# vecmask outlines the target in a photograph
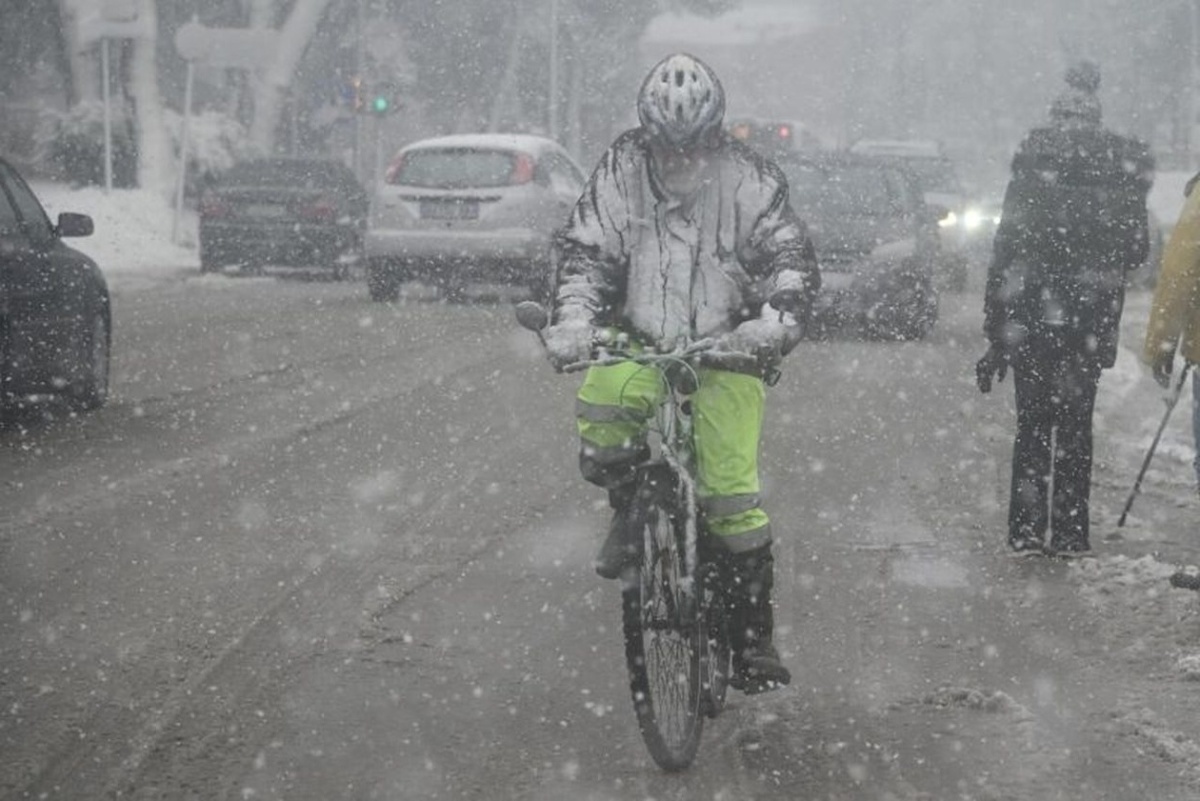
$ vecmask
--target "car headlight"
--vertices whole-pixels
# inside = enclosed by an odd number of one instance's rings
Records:
[[[945,228],[952,227],[958,224],[959,218],[955,211],[949,211],[946,215],[938,221],[939,227]]]
[[[981,210],[976,208],[968,208],[963,215],[962,224],[965,230],[972,231],[977,229],[984,223],[984,216]]]

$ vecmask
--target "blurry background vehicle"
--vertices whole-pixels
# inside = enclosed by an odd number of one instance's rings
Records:
[[[199,201],[200,271],[212,272],[228,265],[310,267],[328,268],[336,279],[344,277],[349,265],[359,256],[368,207],[368,195],[349,167],[331,159],[286,158],[255,159],[240,163],[212,180]]]
[[[805,126],[793,121],[773,121],[746,117],[736,118],[727,125],[727,129],[732,137],[744,143],[768,158],[772,158],[799,150],[817,150],[821,148],[820,140]]]
[[[373,195],[365,245],[368,285],[372,300],[396,300],[401,283],[410,280],[431,281],[449,298],[460,298],[469,282],[526,286],[539,299],[545,299],[552,278],[552,232],[564,223],[583,190],[585,175],[563,147],[549,139],[528,135],[498,134],[464,134],[421,140],[399,150]]]
[[[0,419],[7,409],[32,401],[31,396],[62,395],[75,410],[91,410],[104,405],[108,396],[111,335],[110,299],[106,282],[94,260],[62,243],[64,237],[90,236],[94,228],[90,216],[63,212],[53,225],[35,195],[12,166],[0,158]]]
[[[959,224],[961,229],[964,250],[970,264],[977,265],[985,270],[992,257],[992,246],[996,229],[1001,219],[1002,199],[997,197],[990,197],[975,201],[968,201]]]
[[[868,156],[833,152],[818,154],[795,154],[778,160],[788,179],[793,207],[809,225],[821,267],[822,285],[815,313],[822,328],[840,328],[848,323],[872,338],[921,339],[933,328],[938,316],[938,296],[933,274],[941,252],[936,217],[924,201],[918,179],[897,162]]]
[[[939,142],[929,140],[870,139],[857,141],[849,150],[854,153],[898,160],[914,173],[920,182],[926,203],[931,207],[942,212],[939,218],[939,231],[942,243],[942,254],[938,265],[937,280],[940,287],[954,291],[961,291],[966,287],[968,272],[967,234],[964,224],[968,201],[954,163],[946,154]]]

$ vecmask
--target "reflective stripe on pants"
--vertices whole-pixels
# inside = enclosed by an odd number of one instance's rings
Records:
[[[697,491],[709,532],[722,538],[722,544],[734,553],[753,549],[771,543],[770,521],[759,505],[758,450],[765,396],[764,384],[758,377],[721,370],[699,369],[699,388],[691,397],[697,469]],[[589,368],[577,397],[577,425],[581,440],[581,466],[587,479],[606,486],[604,477],[615,475],[614,469],[628,463],[645,443],[647,427],[658,404],[666,399],[661,373],[656,367],[627,363]]]

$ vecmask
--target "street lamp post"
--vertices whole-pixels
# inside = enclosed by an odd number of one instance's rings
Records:
[[[1189,75],[1186,109],[1187,117],[1184,133],[1185,141],[1185,151],[1189,168],[1195,168],[1197,149],[1195,139],[1196,123],[1199,109],[1197,101],[1198,89],[1197,85],[1200,80],[1200,11],[1197,6],[1197,0],[1187,0],[1188,4],[1190,31]]]
[[[558,115],[557,111],[559,74],[558,43],[559,28],[558,21],[558,0],[550,0],[550,47],[548,115],[548,127],[550,139],[558,140]]]

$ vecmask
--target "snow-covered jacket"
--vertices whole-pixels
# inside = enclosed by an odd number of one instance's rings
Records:
[[[622,134],[602,157],[566,225],[556,237],[559,250],[554,321],[583,320],[594,325],[616,325],[654,344],[719,335],[758,315],[764,303],[776,289],[799,289],[810,304],[821,283],[815,253],[804,227],[789,205],[786,180],[779,168],[732,139],[726,139],[711,158],[699,188],[683,201],[662,190],[651,166],[647,137],[640,128]]]
[[[1198,176],[1189,181],[1187,200],[1165,247],[1161,271],[1156,283],[1143,350],[1143,361],[1153,365],[1168,355],[1173,356],[1178,346],[1185,360],[1193,364],[1200,363],[1200,191],[1195,190]]]

